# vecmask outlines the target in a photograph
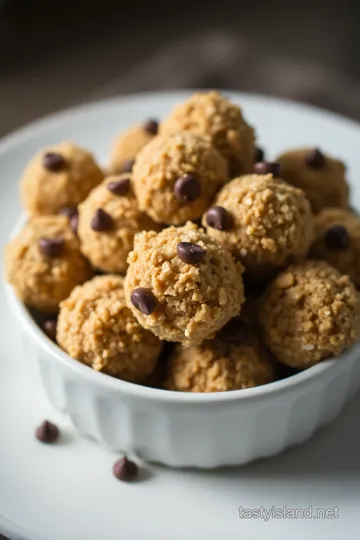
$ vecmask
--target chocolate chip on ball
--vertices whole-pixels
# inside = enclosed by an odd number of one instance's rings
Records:
[[[100,208],[96,210],[94,215],[91,221],[91,226],[94,231],[101,232],[106,232],[112,229],[113,225],[113,220],[111,216],[106,212],[102,209]]]
[[[334,225],[328,229],[325,234],[324,240],[327,247],[331,250],[343,250],[348,247],[350,242],[350,238],[349,234],[347,230],[344,226],[340,225]]]
[[[126,177],[115,181],[111,181],[107,186],[108,190],[115,195],[119,196],[123,196],[127,194],[130,188],[130,177]]]
[[[52,238],[44,237],[39,239],[39,244],[40,250],[45,257],[52,258],[57,258],[61,256],[64,248],[65,242],[63,238]]]
[[[174,192],[177,197],[183,201],[187,202],[191,202],[199,198],[201,194],[201,185],[197,177],[193,174],[186,174],[177,179],[174,185]]]
[[[55,342],[56,341],[57,321],[55,320],[50,319],[44,321],[42,326],[44,331],[49,338],[50,339]]]
[[[138,287],[132,291],[130,298],[132,303],[134,307],[144,314],[149,315],[155,311],[157,305],[157,301],[154,295],[151,290],[144,287]]]
[[[135,163],[135,161],[134,159],[131,159],[124,161],[121,167],[120,173],[121,172],[132,172],[133,167]]]
[[[208,251],[198,244],[189,242],[180,242],[177,246],[177,254],[180,259],[184,262],[188,264],[194,265],[203,261]]]
[[[148,133],[152,135],[157,135],[158,131],[159,125],[158,121],[154,119],[148,119],[143,125],[143,129]]]
[[[230,213],[224,208],[220,206],[214,206],[207,211],[206,218],[206,224],[210,227],[222,231],[226,231],[231,229],[233,225],[233,219]]]
[[[320,169],[325,167],[326,161],[324,154],[317,148],[316,148],[307,154],[307,155],[305,159],[306,160],[306,164],[311,168],[316,169]]]
[[[276,162],[270,162],[260,161],[254,165],[254,170],[255,174],[263,175],[267,174],[271,174],[275,177],[279,177],[280,175],[280,164]]]
[[[43,164],[46,169],[52,172],[56,172],[60,171],[64,169],[66,165],[66,161],[64,157],[60,154],[51,152],[49,152],[44,155],[43,160]]]

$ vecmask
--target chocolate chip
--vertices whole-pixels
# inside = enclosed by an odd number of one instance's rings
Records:
[[[130,299],[135,308],[141,312],[146,315],[150,315],[156,309],[157,301],[151,290],[143,287],[138,287],[132,291]]]
[[[127,194],[130,188],[130,177],[126,177],[119,180],[110,182],[107,186],[108,190],[112,193],[118,196],[123,196]]]
[[[69,218],[70,219],[75,215],[77,215],[77,207],[75,206],[72,206],[68,207],[64,207],[59,210],[59,214]]]
[[[49,258],[56,258],[62,255],[65,243],[63,238],[50,238],[44,237],[39,239],[39,246],[41,251],[43,255]]]
[[[199,245],[195,243],[187,242],[180,242],[177,246],[177,254],[180,259],[184,262],[188,264],[194,265],[203,261],[206,255],[207,250],[203,248]]]
[[[326,160],[324,155],[317,147],[307,154],[307,155],[305,159],[306,163],[310,168],[319,169],[324,168],[326,163]]]
[[[255,173],[260,175],[271,174],[275,177],[279,177],[280,175],[280,164],[276,162],[272,162],[260,161],[254,165],[254,171]]]
[[[44,155],[43,160],[43,164],[46,169],[52,172],[56,172],[60,171],[64,169],[66,165],[66,161],[64,157],[60,154],[55,153],[51,152],[49,152]]]
[[[207,211],[206,218],[206,224],[211,227],[218,230],[223,231],[230,230],[233,225],[233,219],[230,213],[224,208],[220,206],[214,206]]]
[[[263,162],[265,157],[265,152],[263,148],[257,147],[256,150],[255,159],[255,163],[262,162]]]
[[[59,435],[59,431],[58,427],[54,424],[46,420],[36,429],[35,435],[36,433],[36,438],[40,441],[44,443],[53,443],[58,439]]]
[[[328,229],[325,234],[325,243],[327,247],[331,250],[342,250],[346,249],[349,245],[350,241],[350,237],[348,231],[344,226],[340,225],[334,225]]]
[[[123,162],[121,167],[120,172],[132,172],[132,171],[135,161],[134,159],[130,159]]]
[[[180,199],[184,201],[189,202],[196,200],[201,194],[201,185],[199,181],[195,175],[191,174],[181,176],[179,179],[177,179],[174,185],[174,192],[176,196]]]
[[[249,339],[250,334],[252,332],[247,322],[239,317],[234,317],[220,330],[219,336],[225,341],[232,343],[242,343]]]
[[[143,128],[146,132],[152,135],[157,135],[159,126],[158,121],[154,119],[149,119],[144,123]]]
[[[94,216],[91,221],[91,226],[94,231],[101,232],[105,232],[111,230],[113,226],[113,220],[111,216],[106,212],[102,209],[100,208],[95,211],[95,212]]]
[[[78,229],[79,217],[77,213],[70,218],[70,227],[72,231],[75,235],[77,235]]]
[[[45,320],[43,324],[43,329],[46,334],[49,338],[50,339],[55,342],[56,341],[57,321],[55,320]]]
[[[113,469],[113,473],[116,478],[123,481],[127,482],[131,482],[137,477],[138,473],[138,467],[136,463],[132,461],[125,457],[115,462]]]

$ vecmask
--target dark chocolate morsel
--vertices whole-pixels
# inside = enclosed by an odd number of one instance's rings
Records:
[[[177,179],[174,185],[174,192],[176,196],[183,201],[191,202],[197,199],[201,194],[201,185],[197,177],[193,174],[186,174]]]
[[[148,133],[152,135],[157,135],[158,131],[159,125],[158,121],[154,119],[148,119],[143,125],[143,129]]]
[[[305,159],[306,163],[310,168],[319,169],[324,168],[326,163],[326,160],[324,154],[317,148],[315,148],[315,149],[308,153]]]
[[[188,264],[194,265],[203,261],[206,256],[207,250],[202,247],[198,244],[189,242],[180,242],[177,246],[177,254],[180,259],[184,262]]]
[[[78,212],[76,206],[72,206],[68,207],[64,207],[59,210],[59,214],[69,218],[70,220],[75,214],[76,216]]]
[[[38,440],[44,443],[54,443],[58,439],[59,435],[59,431],[58,426],[46,420],[37,428],[35,433]]]
[[[132,291],[130,299],[135,308],[144,314],[149,315],[155,311],[157,305],[157,301],[154,295],[150,289],[143,287],[138,287]]]
[[[123,196],[127,194],[130,188],[130,177],[125,177],[115,181],[111,181],[107,186],[108,190],[115,195],[119,196]]]
[[[54,320],[49,319],[51,320],[45,320],[43,324],[43,329],[46,334],[52,341],[56,341],[57,322],[58,321]]]
[[[206,216],[206,224],[210,227],[222,231],[226,231],[231,229],[233,225],[233,219],[230,213],[224,208],[220,206],[214,206],[207,211]]]
[[[44,237],[39,239],[39,246],[41,251],[43,255],[49,258],[56,258],[62,255],[65,243],[63,238],[50,238]]]
[[[332,225],[325,233],[325,238],[324,236],[325,243],[328,249],[333,250],[342,250],[346,249],[349,245],[350,241],[350,237],[348,231],[344,226],[340,225]]]
[[[138,474],[138,467],[136,463],[132,461],[125,457],[124,457],[117,461],[116,461],[113,467],[113,473],[116,478],[123,481],[130,482],[136,478]]]
[[[95,213],[91,221],[91,226],[94,231],[101,232],[106,232],[111,230],[113,226],[113,220],[111,216],[101,208],[98,208],[95,212]]]
[[[255,175],[256,174],[263,175],[267,174],[271,174],[275,177],[279,177],[280,175],[280,164],[276,162],[269,162],[262,161],[255,163],[254,168]]]
[[[64,169],[66,165],[66,161],[64,157],[60,154],[51,152],[49,152],[43,155],[43,164],[46,169],[52,172],[56,172],[60,171]]]
[[[124,161],[122,164],[120,172],[132,172],[132,171],[135,161],[134,159],[131,159]]]

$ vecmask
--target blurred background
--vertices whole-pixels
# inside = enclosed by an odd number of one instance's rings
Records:
[[[27,122],[51,112],[86,101],[140,91],[176,88],[225,88],[289,98],[318,105],[360,120],[360,34],[359,30],[360,4],[357,0],[269,0],[223,0],[219,2],[188,0],[165,2],[94,0],[0,0],[0,137]]]

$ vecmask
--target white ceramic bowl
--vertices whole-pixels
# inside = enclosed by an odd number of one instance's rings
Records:
[[[93,438],[104,445],[122,451],[130,451],[149,461],[159,462],[172,467],[191,467],[212,468],[220,466],[244,464],[253,460],[274,455],[293,445],[303,442],[317,430],[332,420],[360,386],[360,348],[358,344],[339,358],[326,361],[292,377],[256,388],[209,394],[181,393],[149,388],[125,382],[95,371],[70,357],[45,336],[22,303],[16,297],[11,286],[6,285],[6,290],[9,306],[26,335],[24,354],[35,357],[39,364],[44,387],[50,401],[55,408],[68,414],[80,433]]]

